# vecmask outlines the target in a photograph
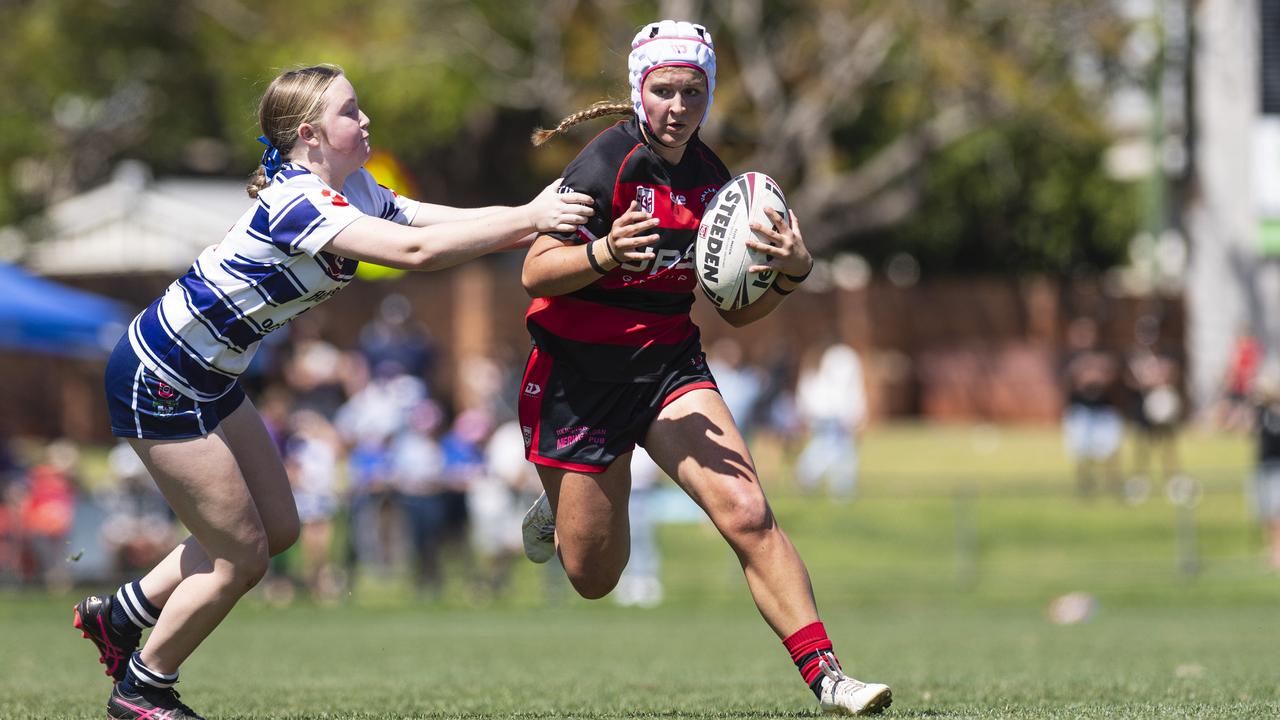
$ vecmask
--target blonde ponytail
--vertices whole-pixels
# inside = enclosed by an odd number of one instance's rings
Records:
[[[250,177],[246,190],[250,198],[256,199],[260,191],[268,186],[271,183],[267,177],[265,167],[260,164],[256,170]]]

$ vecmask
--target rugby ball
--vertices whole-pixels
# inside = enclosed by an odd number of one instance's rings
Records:
[[[785,198],[775,182],[763,173],[747,172],[732,179],[717,192],[707,205],[696,236],[694,257],[699,283],[707,297],[721,309],[732,310],[747,306],[759,298],[773,283],[776,272],[747,273],[751,265],[766,263],[770,256],[747,247],[746,240],[757,235],[749,226],[754,221],[770,228],[771,222],[764,210],[770,206],[780,213],[785,223],[789,224],[790,216]],[[768,238],[758,237],[761,242],[768,242]]]

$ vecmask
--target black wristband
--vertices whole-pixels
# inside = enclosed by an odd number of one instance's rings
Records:
[[[770,287],[772,290],[780,295],[785,296],[791,294],[795,290],[785,290],[781,289],[776,279],[775,280]],[[782,277],[791,277],[785,275]]]
[[[609,241],[609,235],[607,235],[602,239],[611,258],[620,265],[624,264],[624,260],[620,258],[616,255],[612,246]]]
[[[811,273],[816,263],[811,263],[810,268],[802,275],[797,276],[782,274],[786,278],[793,283],[798,285],[804,282]]]
[[[600,264],[594,256],[593,247],[596,240],[592,240],[585,244],[586,252],[590,265],[598,274],[603,275],[607,274],[608,271]]]

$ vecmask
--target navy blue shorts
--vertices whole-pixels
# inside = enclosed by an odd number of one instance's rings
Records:
[[[130,345],[127,334],[117,344],[108,362],[105,377],[105,387],[112,432],[115,436],[147,439],[172,440],[200,437],[210,433],[245,400],[245,393],[238,382],[225,394],[214,401],[198,402],[184,395],[143,366]]]

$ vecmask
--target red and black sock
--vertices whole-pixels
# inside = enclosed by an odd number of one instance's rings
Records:
[[[820,663],[825,657],[829,664],[834,663],[838,669],[839,663],[835,656],[832,643],[828,637],[822,622],[816,621],[802,628],[783,640],[784,646],[790,654],[805,683],[809,686],[816,696],[820,694],[822,673]]]

